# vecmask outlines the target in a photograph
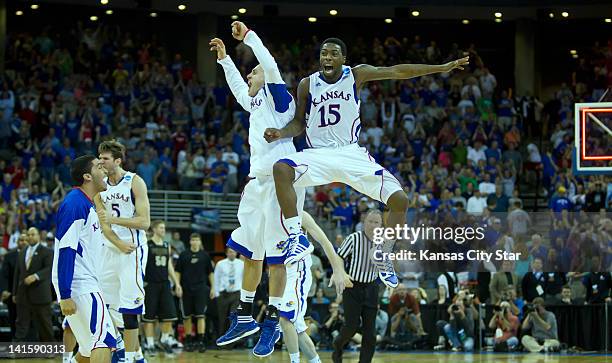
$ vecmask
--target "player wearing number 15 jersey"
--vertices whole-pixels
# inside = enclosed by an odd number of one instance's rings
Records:
[[[282,158],[274,166],[275,189],[289,235],[287,242],[289,252],[284,264],[294,264],[301,258],[303,249],[310,244],[301,229],[296,200],[295,188],[309,187],[339,182],[349,185],[357,191],[386,204],[390,211],[387,221],[387,227],[394,227],[405,224],[408,199],[397,179],[373,159],[365,148],[358,145],[361,126],[359,92],[368,81],[391,79],[406,79],[460,68],[468,62],[468,57],[441,65],[402,64],[389,67],[376,67],[369,65],[360,65],[353,67],[345,65],[347,52],[346,45],[338,38],[329,38],[322,43],[320,50],[320,70],[301,80],[298,89],[297,105],[294,119],[281,129],[271,128],[265,130],[264,135],[267,141],[273,144],[298,135],[305,130],[307,141],[311,148]],[[381,279],[388,287],[396,287],[399,283],[390,260],[377,261]],[[383,248],[392,249],[394,241],[388,241]]]
[[[131,172],[125,171],[121,166],[125,156],[125,147],[115,140],[101,142],[98,149],[99,156],[108,174],[106,191],[100,193],[98,203],[104,204],[101,208],[107,216],[107,224],[102,226],[104,235],[107,240],[104,251],[104,265],[101,283],[103,294],[111,308],[121,313],[123,319],[126,362],[132,362],[140,352],[138,335],[139,329],[138,316],[145,312],[144,274],[148,256],[148,245],[145,231],[149,228],[150,220],[147,189],[143,179]]]

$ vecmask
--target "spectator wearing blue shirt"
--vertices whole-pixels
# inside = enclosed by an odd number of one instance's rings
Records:
[[[342,198],[339,200],[340,204],[334,209],[332,218],[338,222],[342,235],[346,235],[352,232],[353,223],[354,217],[354,210],[352,206],[348,202],[345,198]]]
[[[571,202],[566,196],[566,188],[562,186],[559,186],[557,195],[553,197],[550,201],[549,207],[555,214],[557,218],[560,218],[560,213],[564,210],[571,211],[573,207]]]
[[[64,162],[57,168],[57,174],[56,174],[60,182],[66,186],[70,186],[72,183],[72,179],[70,171],[71,160],[72,160],[69,156],[65,156],[64,158]]]
[[[216,162],[213,164],[213,168],[209,175],[209,180],[211,191],[217,193],[224,193],[224,183],[227,176],[228,169],[226,166],[227,163],[221,162]]]
[[[138,165],[136,170],[138,175],[142,178],[146,185],[148,190],[153,189],[156,176],[157,170],[156,166],[149,161],[149,156],[145,154],[142,160]]]
[[[10,203],[11,197],[12,192],[15,188],[12,182],[12,175],[6,172],[3,176],[3,180],[0,184],[0,186],[2,193],[2,198],[6,203]]]

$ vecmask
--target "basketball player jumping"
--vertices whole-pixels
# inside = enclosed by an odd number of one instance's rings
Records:
[[[295,111],[295,103],[284,82],[274,59],[255,32],[250,30],[241,22],[232,22],[232,35],[236,40],[242,41],[252,49],[259,63],[247,76],[247,83],[243,79],[238,70],[226,52],[224,43],[218,37],[210,41],[211,50],[217,53],[218,63],[222,65],[227,81],[234,96],[242,107],[250,113],[249,142],[251,155],[250,180],[243,192],[238,211],[239,228],[234,231],[226,245],[244,256],[245,260],[240,302],[236,312],[230,314],[231,325],[228,331],[216,341],[218,346],[225,346],[257,332],[260,328],[252,318],[254,294],[261,279],[264,256],[269,267],[269,302],[259,341],[253,349],[254,356],[263,357],[270,355],[274,350],[274,345],[280,338],[279,317],[286,280],[284,242],[288,236],[284,227],[284,220],[277,200],[272,174],[272,166],[276,160],[295,152],[295,148],[290,138],[270,145],[260,138],[267,124],[272,124],[282,129],[293,118]],[[302,210],[306,191],[302,188],[296,188],[294,196],[297,210]],[[336,275],[332,278],[340,284],[344,282],[344,276]]]
[[[148,254],[146,231],[150,226],[149,202],[146,185],[142,179],[134,173],[123,170],[121,166],[125,156],[125,147],[116,141],[103,141],[98,148],[99,156],[108,174],[106,191],[100,193],[97,202],[104,205],[98,213],[107,213],[107,225],[102,225],[105,238],[112,243],[106,243],[104,251],[104,266],[101,282],[103,294],[109,305],[120,313],[123,321],[126,363],[145,362],[139,342],[139,327],[138,316],[144,313],[145,308],[144,303],[145,295],[143,282]]]
[[[412,78],[434,73],[448,72],[454,69],[462,69],[468,62],[468,56],[442,65],[403,64],[388,67],[377,67],[363,64],[353,67],[345,66],[347,50],[344,42],[336,38],[329,38],[323,42],[320,51],[320,70],[301,80],[298,87],[297,111],[294,119],[283,128],[267,128],[263,136],[271,145],[296,136],[306,129],[306,140],[311,148],[288,156],[275,163],[273,172],[277,196],[289,235],[287,242],[290,250],[284,264],[291,264],[302,258],[304,250],[310,249],[310,243],[302,231],[298,214],[296,189],[327,184],[334,182],[341,182],[370,197],[386,204],[390,211],[386,225],[393,228],[405,225],[408,199],[399,182],[391,173],[375,162],[366,149],[357,144],[361,127],[359,92],[368,81]],[[394,288],[399,284],[391,260],[376,260],[380,279],[388,286]],[[395,240],[390,240],[377,247],[387,251],[391,251]]]

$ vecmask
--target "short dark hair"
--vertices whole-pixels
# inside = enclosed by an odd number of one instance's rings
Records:
[[[92,161],[96,159],[95,155],[88,154],[90,155],[84,155],[77,158],[72,162],[71,167],[71,177],[73,181],[74,185],[79,186],[83,185],[84,181],[83,175],[91,172],[93,166]]]
[[[333,38],[328,38],[321,43],[321,48],[324,44],[329,43],[338,45],[341,49],[342,55],[345,56],[347,55],[347,49],[346,45],[342,40],[338,38],[332,37]]]
[[[99,145],[98,149],[98,153],[102,154],[103,153],[111,153],[113,159],[120,159],[125,160],[125,147],[117,141],[113,139],[104,141]]]
[[[190,236],[190,240],[193,239],[200,239],[201,241],[201,235],[198,233],[192,233]]]

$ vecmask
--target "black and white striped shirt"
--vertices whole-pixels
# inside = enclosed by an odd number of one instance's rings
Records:
[[[374,243],[362,231],[349,234],[342,243],[338,251],[338,255],[346,261],[348,258],[349,267],[347,272],[354,281],[365,283],[372,282],[378,278],[378,270],[371,260],[371,252],[374,247]]]

